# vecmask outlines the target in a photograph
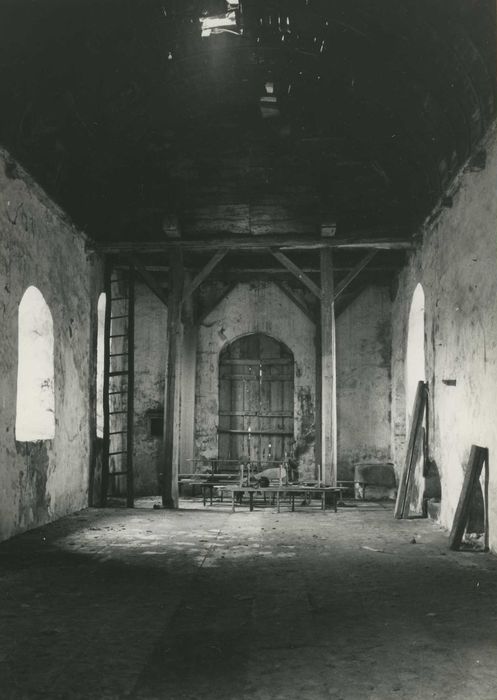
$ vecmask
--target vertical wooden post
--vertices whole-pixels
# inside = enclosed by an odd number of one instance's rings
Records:
[[[133,266],[130,266],[128,274],[128,308],[127,331],[128,371],[127,394],[126,457],[126,475],[127,497],[127,507],[131,509],[134,505],[134,484],[133,461],[134,439],[134,377],[135,373],[134,358],[135,334],[135,271]]]
[[[178,430],[179,426],[178,377],[181,360],[181,348],[182,328],[181,317],[184,275],[182,252],[179,247],[171,250],[170,257],[170,289],[167,322],[167,362],[165,384],[164,421],[162,486],[162,503],[164,508],[178,508]]]
[[[336,485],[337,479],[337,439],[336,384],[335,322],[334,305],[334,289],[333,260],[331,248],[322,248],[321,253],[321,402],[321,462],[324,485]]]
[[[181,357],[181,429],[179,451],[179,472],[187,472],[192,470],[192,460],[194,456],[194,419],[196,376],[196,361],[198,329],[194,319],[194,305],[193,294],[188,294],[184,300],[183,307],[183,339]],[[191,282],[190,275],[185,271],[185,289]]]
[[[315,451],[316,473],[316,478],[319,482],[321,479],[322,461],[321,415],[321,398],[322,394],[321,379],[322,362],[321,359],[321,337],[320,318],[316,318],[315,342],[315,357],[316,366],[315,373],[316,377],[315,386],[316,390],[315,397]]]

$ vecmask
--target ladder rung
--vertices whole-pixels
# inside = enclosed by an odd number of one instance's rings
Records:
[[[121,376],[129,374],[130,373],[126,370],[127,371],[115,371],[109,372],[109,376]]]
[[[126,434],[127,432],[126,430],[122,430],[120,431],[113,431],[109,432],[109,435]]]
[[[111,322],[112,320],[116,320],[121,319],[128,318],[128,314],[123,315],[111,316],[110,318]]]
[[[125,352],[121,353],[112,353],[108,356],[113,357],[120,357],[129,355],[129,353],[128,352]]]
[[[118,338],[127,337],[127,334],[114,334],[116,335],[111,335],[108,337],[113,338]]]
[[[123,395],[128,393],[128,390],[126,389],[127,390],[119,391],[108,392],[109,395]]]
[[[123,301],[127,301],[129,300],[128,297],[120,297],[116,298],[111,298],[111,303],[114,302]]]
[[[118,472],[109,472],[109,476],[117,476],[126,475],[127,473],[127,471],[120,471]]]
[[[128,412],[127,410],[122,410],[120,411],[110,411],[109,414],[110,415],[124,414]]]
[[[117,451],[113,452],[109,452],[108,455],[109,456],[113,456],[117,455],[126,454],[127,451]]]

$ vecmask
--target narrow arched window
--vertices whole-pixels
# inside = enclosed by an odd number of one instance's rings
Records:
[[[419,381],[426,381],[425,358],[425,297],[422,285],[418,284],[413,294],[409,315],[406,360],[406,409],[408,424],[411,418],[417,386]]]
[[[105,328],[106,294],[101,292],[98,300],[97,311],[97,350],[96,381],[96,435],[101,438],[103,437],[104,423],[103,407],[104,401],[103,391],[104,367],[104,354]]]
[[[35,286],[30,286],[25,292],[19,305],[18,324],[18,365],[16,419],[15,433],[17,441],[33,441],[53,438],[55,433],[54,398],[54,339],[52,314],[41,293]]]

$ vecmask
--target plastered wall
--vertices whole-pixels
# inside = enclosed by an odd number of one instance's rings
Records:
[[[218,371],[219,353],[226,344],[245,334],[259,332],[264,333],[286,344],[294,354],[295,370],[294,415],[296,439],[307,443],[307,449],[301,457],[301,473],[314,478],[314,442],[308,438],[314,436],[315,382],[315,325],[275,285],[265,282],[241,283],[209,314],[200,327],[198,339],[195,421],[195,444],[197,456],[217,457],[218,393]]]
[[[219,353],[226,344],[247,333],[263,332],[285,343],[295,355],[295,435],[303,452],[300,458],[302,473],[314,479],[315,383],[315,326],[274,284],[258,282],[238,285],[204,320],[196,335],[196,358],[189,359],[187,337],[183,338],[182,361],[185,365],[182,374],[180,471],[192,471],[191,456],[216,457],[218,453],[217,438],[218,408],[218,369]],[[390,370],[391,354],[390,321],[391,305],[388,288],[370,286],[337,318],[338,451],[340,479],[352,479],[354,464],[361,461],[385,462],[391,460],[390,439]],[[135,350],[136,372],[135,413],[135,485],[137,495],[157,493],[161,454],[161,439],[150,435],[149,413],[162,410],[164,398],[164,373],[166,362],[167,309],[144,285],[138,285],[136,292],[136,333]],[[195,437],[188,425],[193,409]],[[196,387],[191,383],[196,373]]]
[[[429,453],[439,469],[442,484],[441,523],[450,529],[462,486],[465,467],[472,443],[489,448],[490,464],[489,534],[492,549],[497,552],[497,331],[497,152],[496,133],[494,128],[489,134],[485,145],[487,156],[486,167],[482,170],[465,169],[456,185],[451,206],[442,209],[426,228],[421,249],[412,255],[409,264],[399,277],[398,291],[393,307],[392,397],[392,440],[395,462],[399,467],[404,459],[406,443],[405,408],[405,355],[407,340],[407,325],[412,295],[417,284],[421,282],[425,295],[425,335],[426,377],[429,384]]]
[[[344,310],[336,322],[338,450],[338,476],[343,479],[353,479],[355,462],[386,462],[391,461],[390,430],[391,350],[391,305],[389,287],[370,286]]]
[[[89,469],[93,454],[95,427],[94,384],[95,380],[96,314],[98,294],[101,290],[101,268],[97,261],[89,259],[85,253],[83,237],[65,220],[63,215],[4,151],[0,150],[0,310],[1,328],[0,351],[0,539],[5,539],[17,533],[82,508],[88,504]],[[52,313],[54,327],[55,407],[55,437],[51,440],[26,443],[16,442],[14,434],[16,403],[18,323],[18,305],[26,288],[32,284],[41,291]]]

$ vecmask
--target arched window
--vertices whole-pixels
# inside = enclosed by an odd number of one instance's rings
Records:
[[[15,433],[17,441],[33,441],[53,438],[55,433],[54,398],[54,346],[53,323],[51,312],[40,291],[31,285],[25,292],[19,305],[18,322],[18,365],[16,419]]]
[[[97,311],[97,340],[96,393],[96,431],[97,437],[103,438],[104,417],[103,416],[103,399],[104,357],[105,327],[106,297],[106,293],[101,293],[98,300]]]
[[[406,361],[406,411],[409,424],[412,413],[417,386],[419,381],[426,381],[425,358],[425,298],[423,288],[419,283],[413,294],[409,316]]]

